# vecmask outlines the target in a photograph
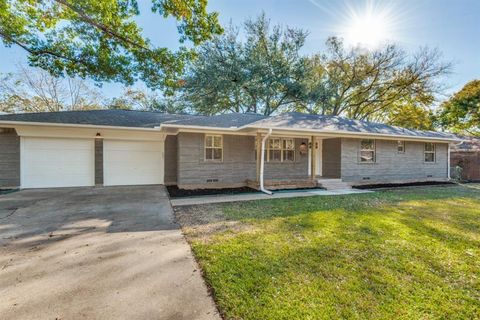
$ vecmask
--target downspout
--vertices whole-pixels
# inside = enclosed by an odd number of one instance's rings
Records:
[[[261,154],[260,173],[259,179],[260,181],[260,190],[265,193],[269,195],[270,195],[274,194],[272,192],[264,188],[264,170],[265,150],[265,145],[267,140],[272,133],[272,128],[270,128],[268,132],[262,139]]]

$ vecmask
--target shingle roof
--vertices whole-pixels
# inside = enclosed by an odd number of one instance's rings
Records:
[[[228,113],[230,114],[225,114],[210,116],[198,116],[171,121],[168,123],[170,124],[186,126],[200,126],[204,127],[227,128],[237,128],[252,124],[260,120],[268,118],[269,117],[258,114],[252,114]]]
[[[265,116],[254,114],[244,114],[234,113],[211,116],[183,115],[179,114],[168,114],[157,112],[122,110],[91,110],[87,111],[73,111],[55,112],[29,113],[0,115],[0,121],[13,121],[30,122],[53,123],[78,124],[129,127],[152,128],[161,124],[166,123],[182,125],[211,127],[222,128],[235,128],[243,126],[265,118]]]
[[[453,144],[451,147],[451,151],[454,152],[458,151],[459,152],[480,152],[480,138],[464,136],[461,136],[462,142],[459,144]]]
[[[168,114],[157,112],[151,112],[124,110],[91,110],[87,111],[75,111],[53,112],[31,113],[0,115],[0,121],[16,121],[31,122],[52,123],[81,124],[110,126],[130,127],[151,128],[159,125],[164,122],[195,117],[190,115],[184,115]]]
[[[31,113],[0,115],[0,121],[12,121],[95,125],[140,128],[151,128],[166,124],[176,126],[189,126],[224,129],[229,128],[233,129],[252,128],[267,128],[309,130],[323,132],[346,132],[359,134],[363,133],[401,136],[418,138],[457,139],[454,135],[440,132],[412,130],[373,122],[355,120],[334,116],[311,115],[293,112],[270,117],[256,114],[244,114],[234,113],[211,116],[168,114],[157,112],[118,110],[92,110],[90,111],[78,111]]]
[[[432,131],[426,131],[414,130],[373,122],[356,120],[335,116],[313,115],[294,112],[290,112],[267,118],[253,124],[253,127],[280,128],[321,131],[328,132],[342,132],[363,133],[402,136],[428,138],[451,139],[457,139],[455,135],[447,133]]]

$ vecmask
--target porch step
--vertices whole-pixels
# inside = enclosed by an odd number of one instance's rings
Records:
[[[317,181],[318,185],[328,190],[350,189],[351,189],[351,187],[348,183],[344,182],[340,179],[317,179]]]
[[[297,179],[293,180],[267,180],[263,183],[268,190],[279,190],[292,189],[313,188],[318,186],[316,180],[306,179]],[[251,180],[246,180],[247,186],[254,189],[259,190],[259,182]]]

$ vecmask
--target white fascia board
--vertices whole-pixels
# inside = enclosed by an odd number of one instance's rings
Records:
[[[157,128],[169,128],[186,129],[190,129],[206,131],[226,131],[233,132],[237,131],[241,128],[239,127],[219,127],[203,126],[185,125],[167,124],[163,123],[158,127],[154,127]]]
[[[158,131],[160,127],[148,128],[135,127],[113,126],[100,125],[82,124],[56,123],[46,122],[40,122],[18,121],[0,121],[0,126],[6,126],[10,127],[21,126],[29,126],[52,127],[57,127],[78,128],[82,128],[103,129],[124,130],[147,131]]]
[[[370,137],[374,138],[377,137],[390,140],[422,141],[445,142],[458,142],[462,140],[458,139],[454,139],[435,137],[421,137],[402,135],[387,134],[364,132],[355,132],[336,130],[335,131],[329,130],[302,129],[295,128],[278,127],[271,128],[278,132],[284,131],[287,132],[292,132],[303,133],[307,135],[323,134],[331,136],[346,137],[356,138],[363,137]],[[271,129],[268,127],[252,126],[246,127],[240,128],[249,128],[262,130],[266,130]]]

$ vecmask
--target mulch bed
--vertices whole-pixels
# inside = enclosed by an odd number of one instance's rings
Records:
[[[0,189],[0,194],[6,194],[18,191],[20,189]]]
[[[171,198],[177,198],[197,196],[212,195],[229,195],[247,193],[257,193],[258,191],[254,189],[247,187],[232,188],[212,189],[191,189],[193,190],[180,189],[176,186],[167,186],[167,189]]]
[[[402,187],[423,186],[428,186],[447,185],[451,185],[455,184],[454,182],[450,182],[440,181],[437,182],[433,181],[430,181],[426,182],[420,182],[408,183],[386,184],[376,184],[362,185],[354,186],[351,188],[360,189],[367,189],[394,188]]]

